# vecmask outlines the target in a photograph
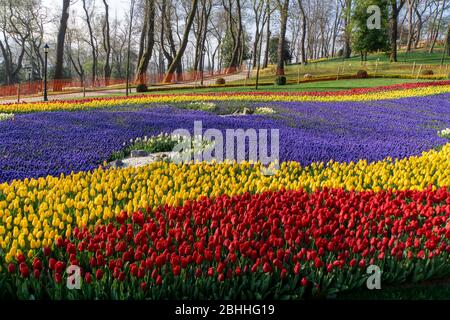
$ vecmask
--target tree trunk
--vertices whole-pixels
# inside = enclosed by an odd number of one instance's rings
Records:
[[[412,48],[413,39],[414,35],[413,14],[413,9],[415,5],[415,0],[408,0],[408,31],[407,48],[406,52],[410,52]]]
[[[352,4],[352,0],[345,0],[344,23],[344,43],[343,56],[346,60],[347,59],[351,57],[351,16]]]
[[[110,58],[111,54],[110,33],[109,14],[109,8],[108,4],[106,0],[103,0],[104,5],[105,9],[105,19],[103,27],[103,44],[105,52],[104,79],[105,77],[105,86],[109,86],[110,82],[111,72]]]
[[[83,8],[84,11],[86,16],[86,21],[88,28],[89,33],[91,50],[92,54],[92,76],[91,74],[92,80],[92,86],[94,87],[96,86],[97,72],[97,56],[95,44],[93,31],[90,19],[89,13],[86,6],[86,0],[82,0]]]
[[[301,63],[303,64],[307,64],[307,58],[305,44],[307,32],[306,34],[307,24],[307,23],[305,11],[303,5],[302,0],[298,0],[298,3],[300,8],[302,23],[301,45]]]
[[[143,85],[146,81],[146,74],[152,54],[155,41],[154,36],[154,31],[155,5],[154,0],[145,0],[145,20],[143,28],[141,35],[140,48],[140,53],[138,59],[138,65],[136,71],[136,77],[135,82]]]
[[[421,39],[423,24],[422,14],[419,11],[416,5],[414,8],[418,21],[417,26],[417,33],[414,45],[415,48],[417,49],[419,45]]]
[[[448,24],[447,37],[447,54],[450,58],[450,23]]]
[[[284,4],[279,1],[281,0],[277,0],[280,12],[281,19],[280,24],[280,35],[278,44],[277,57],[278,61],[277,62],[277,70],[276,75],[285,75],[284,69],[285,63],[285,52],[286,36],[287,22],[288,16],[289,0],[284,0]]]
[[[436,43],[438,37],[442,22],[444,10],[447,1],[443,0],[442,7],[441,11],[439,16],[438,23],[436,30],[434,34],[429,52],[430,54],[433,53]]]
[[[239,65],[241,58],[242,35],[242,22],[241,9],[240,0],[236,0],[237,9],[238,21],[238,31],[236,37],[235,45],[234,46],[231,60],[227,70],[226,73],[234,72],[237,68]]]
[[[397,55],[397,51],[398,29],[398,18],[400,11],[404,4],[405,4],[406,0],[400,0],[400,2],[398,5],[397,0],[391,0],[391,11],[392,9],[391,18],[391,32],[390,36],[391,46],[391,50],[390,61],[393,62],[397,62],[398,60]]]
[[[173,61],[169,67],[165,77],[163,81],[165,83],[169,83],[172,81],[174,72],[177,70],[179,64],[181,64],[181,60],[187,46],[189,35],[194,19],[198,4],[198,0],[192,0],[192,7],[187,20],[182,40],[180,47]]]
[[[267,68],[268,66],[269,54],[269,50],[271,34],[270,25],[270,21],[271,11],[269,3],[268,3],[266,8],[268,17],[266,28],[266,44],[263,63],[263,68]]]
[[[63,79],[63,73],[64,51],[64,46],[67,27],[69,16],[69,11],[68,11],[70,4],[70,0],[63,0],[62,14],[59,27],[57,39],[56,61],[55,65],[54,80]],[[54,91],[61,91],[62,87],[58,81],[54,81],[53,88]]]

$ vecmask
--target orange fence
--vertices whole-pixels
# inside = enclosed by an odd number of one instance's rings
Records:
[[[92,82],[92,78],[86,78],[84,83],[79,79],[71,79],[49,80],[47,84],[47,88],[49,92],[77,91],[81,91],[85,88],[104,88],[116,85],[126,85],[126,79],[115,79],[111,78],[107,81],[103,78],[96,79],[95,83]],[[6,85],[0,86],[0,97],[22,96],[43,94],[44,88],[44,80],[35,80],[37,81],[23,82],[19,84]],[[171,83],[195,83],[200,84],[202,78],[202,74],[199,70],[198,72],[193,71],[191,72],[185,72],[181,74],[174,73]],[[203,79],[207,80],[231,74],[242,71],[242,68],[228,68],[228,69],[217,71],[216,72],[206,71],[203,74]],[[166,74],[151,73],[147,73],[144,78],[144,82],[151,85],[161,84],[164,80]],[[130,79],[130,83],[134,85],[134,78]]]

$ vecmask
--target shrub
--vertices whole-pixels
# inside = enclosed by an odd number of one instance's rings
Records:
[[[217,84],[215,85],[225,85],[226,81],[224,78],[217,78],[215,83]]]
[[[137,93],[148,92],[148,88],[146,84],[139,84],[138,86],[137,84],[136,91]]]
[[[186,109],[196,110],[207,111],[215,111],[217,107],[216,103],[208,102],[196,101],[198,102],[192,102],[182,107]]]
[[[450,73],[449,73],[447,78],[450,80]]]
[[[434,74],[433,70],[425,69],[427,70],[423,70],[421,73],[421,75],[428,76],[434,75]]]
[[[357,78],[359,79],[363,79],[368,78],[368,74],[366,70],[358,70],[357,74]]]
[[[276,79],[275,84],[278,85],[286,85],[287,81],[286,77],[284,76],[278,76]]]

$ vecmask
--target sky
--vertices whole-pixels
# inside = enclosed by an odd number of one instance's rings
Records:
[[[114,19],[116,16],[120,20],[125,17],[128,13],[130,4],[130,0],[107,0],[110,8],[110,19]],[[60,17],[62,8],[62,4],[63,0],[42,0],[43,6],[50,9],[49,15],[52,16]],[[81,0],[72,0],[71,2],[70,13],[71,15],[73,10],[76,10],[78,15],[84,14]],[[94,1],[97,8],[99,12],[102,12],[104,4],[102,0],[89,0]],[[52,26],[52,30],[56,27]]]

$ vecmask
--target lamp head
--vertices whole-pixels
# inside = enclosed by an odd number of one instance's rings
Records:
[[[49,52],[49,48],[48,44],[45,44],[44,48],[44,52],[47,53]]]

